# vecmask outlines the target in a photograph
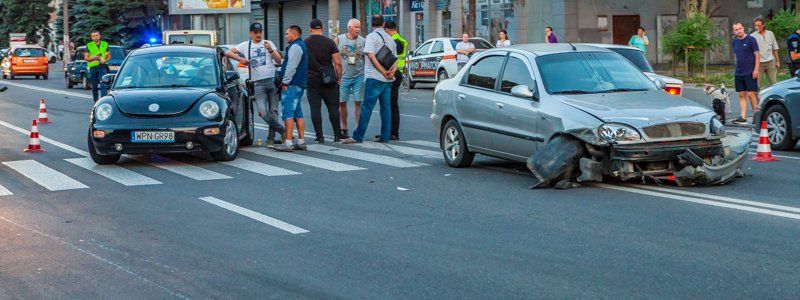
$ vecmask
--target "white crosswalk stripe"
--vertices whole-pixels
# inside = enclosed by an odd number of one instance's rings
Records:
[[[148,160],[141,157],[135,157],[131,156],[130,158],[137,160],[180,175],[197,180],[209,180],[230,179],[232,177],[212,171],[193,165],[168,159],[157,155],[153,155],[152,160]]]
[[[442,158],[442,153],[437,151],[426,150],[410,147],[397,145],[389,143],[384,143],[366,142],[361,143],[353,144],[359,147],[370,149],[375,149],[392,151],[407,155],[422,156],[422,157],[438,159]]]
[[[11,161],[3,162],[3,164],[13,169],[19,173],[47,189],[51,191],[68,190],[75,189],[90,188],[87,186],[71,178],[66,175],[48,167],[34,160],[21,160],[17,161]]]
[[[66,161],[88,170],[126,186],[131,186],[148,185],[161,184],[161,182],[135,172],[116,165],[97,165],[89,158],[75,158],[73,159],[65,159]]]
[[[379,164],[402,168],[418,167],[427,165],[397,158],[369,153],[321,145],[308,145],[308,150],[310,151],[344,157],[354,159],[366,161]]]
[[[260,155],[279,159],[302,164],[314,167],[338,172],[343,171],[365,170],[365,168],[317,158],[292,153],[282,152],[277,152],[263,148],[246,148],[242,150]]]
[[[13,193],[9,190],[3,186],[1,184],[0,186],[0,196],[4,196],[13,195]]]
[[[412,140],[410,141],[400,141],[401,143],[405,143],[415,145],[429,147],[438,149],[440,147],[439,143],[427,141],[419,140]]]
[[[235,160],[227,162],[222,162],[222,164],[256,173],[267,176],[278,176],[297,175],[301,173],[286,169],[265,164],[253,161],[240,158],[235,159]]]

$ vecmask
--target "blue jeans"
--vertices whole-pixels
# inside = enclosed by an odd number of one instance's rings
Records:
[[[364,75],[360,75],[352,78],[342,78],[342,82],[340,88],[340,102],[345,103],[351,101],[351,95],[354,102],[362,102],[364,95]]]
[[[357,128],[353,134],[353,139],[362,143],[373,109],[379,100],[380,106],[381,128],[380,140],[384,142],[389,141],[391,132],[391,111],[390,107],[392,82],[384,82],[374,79],[367,79],[365,83],[365,97],[360,110],[360,117]]]
[[[282,119],[285,121],[291,119],[303,119],[302,104],[301,100],[305,91],[304,89],[297,86],[289,85],[286,90],[281,92]]]
[[[106,87],[104,83],[103,85],[101,82],[102,77],[107,74],[109,70],[107,66],[101,65],[102,66],[93,67],[89,69],[90,76],[89,78],[91,82],[92,92],[94,102],[97,102],[99,98],[107,95]],[[99,91],[99,96],[97,95]]]

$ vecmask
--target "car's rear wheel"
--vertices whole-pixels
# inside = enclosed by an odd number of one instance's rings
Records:
[[[437,73],[437,82],[441,82],[444,80],[449,79],[449,75],[447,73],[444,69],[440,69]]]
[[[230,117],[226,124],[226,133],[224,139],[224,143],[223,148],[219,151],[211,153],[212,158],[217,161],[232,161],[238,156],[239,146],[238,131],[235,123]]]
[[[451,120],[446,123],[440,137],[442,149],[446,163],[452,167],[461,168],[470,166],[473,160],[475,154],[469,151],[467,145],[462,129],[456,120]]]
[[[779,150],[791,150],[796,145],[797,139],[792,136],[791,129],[791,125],[788,112],[782,105],[773,105],[765,112],[765,119],[767,123],[768,131],[768,137],[772,148]]]
[[[68,89],[72,89],[74,85],[74,84],[69,78],[69,77],[64,78],[66,79],[66,85]]]
[[[249,99],[246,101],[247,105],[245,107],[245,125],[244,123],[246,135],[242,140],[241,143],[242,146],[252,146],[254,142],[255,136],[253,107],[253,103]]]
[[[36,80],[40,79],[40,75],[35,75],[35,79],[38,79]]]
[[[91,130],[87,136],[88,146],[91,159],[97,164],[101,165],[105,165],[116,164],[119,160],[121,156],[120,154],[112,155],[103,155],[97,152],[96,148],[93,142],[92,143]]]
[[[16,79],[15,78],[15,75],[11,74],[9,79],[12,80]]]
[[[82,79],[81,79],[84,91],[85,90],[89,90],[91,89],[91,85],[88,79],[85,74],[81,76]]]
[[[49,74],[45,74],[43,76],[42,74],[42,78],[45,80],[48,80],[49,78]]]

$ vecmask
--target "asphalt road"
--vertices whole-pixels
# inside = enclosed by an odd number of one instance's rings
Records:
[[[746,163],[747,176],[724,186],[684,188],[609,183],[566,190],[530,190],[531,179],[524,166],[480,156],[473,168],[457,169],[446,167],[436,147],[429,120],[432,89],[423,87],[401,95],[401,143],[353,145],[325,144],[329,147],[277,157],[264,147],[242,152],[236,164],[221,164],[190,155],[136,156],[110,168],[97,168],[85,158],[88,113],[92,105],[88,91],[67,88],[55,67],[49,80],[20,79],[0,82],[10,88],[0,98],[0,298],[20,299],[317,298],[410,298],[414,299],[515,298],[800,298],[800,188],[795,173],[800,164],[799,152],[781,152],[779,163]],[[39,127],[46,153],[24,154],[31,120],[37,115],[40,98],[45,98],[51,123]],[[367,133],[378,133],[378,114]]]

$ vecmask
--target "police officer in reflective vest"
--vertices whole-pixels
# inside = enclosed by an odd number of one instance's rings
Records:
[[[794,76],[794,74],[800,67],[800,29],[790,35],[787,40],[787,49],[789,53],[790,61],[789,68],[790,72],[790,76]]]
[[[108,50],[108,43],[101,40],[100,31],[94,30],[91,34],[91,41],[86,45],[87,50],[84,55],[89,73],[89,77],[92,87],[93,100],[96,102],[99,98],[106,95],[106,86],[100,83],[100,81],[103,76],[109,72],[108,62],[111,58],[111,54]]]

